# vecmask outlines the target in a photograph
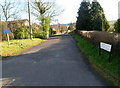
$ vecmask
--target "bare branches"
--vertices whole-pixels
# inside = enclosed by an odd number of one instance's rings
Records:
[[[1,10],[3,14],[2,15],[2,20],[8,21],[11,17],[13,19],[17,18],[17,16],[19,13],[19,3],[17,2],[13,2],[9,0],[6,0],[2,1],[2,3],[0,3]]]
[[[58,8],[52,8],[46,13],[47,15],[48,16],[52,18],[56,16],[58,16],[65,10],[62,10]]]
[[[35,0],[35,1],[31,3],[32,9],[33,7],[33,12],[32,13],[33,15],[38,17],[38,15],[41,16],[41,15],[48,16],[52,18],[61,14],[64,10],[62,10],[56,7],[55,3],[53,2],[48,1],[44,2],[43,0]]]

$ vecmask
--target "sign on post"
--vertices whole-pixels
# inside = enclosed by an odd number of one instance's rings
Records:
[[[6,34],[12,32],[9,30],[4,30],[4,34],[5,32]]]
[[[111,53],[112,45],[102,42],[100,42],[100,49],[104,50],[108,52],[109,52],[109,63],[110,61]],[[99,50],[99,55],[101,55],[101,50]]]
[[[7,34],[8,44],[9,46],[10,44],[9,33],[12,31],[9,30],[4,30],[4,33]]]
[[[111,52],[111,49],[112,45],[105,43],[101,42],[100,44],[100,48],[105,50],[109,52]]]

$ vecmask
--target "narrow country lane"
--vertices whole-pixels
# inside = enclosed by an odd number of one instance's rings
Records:
[[[65,34],[67,35],[62,35],[56,36],[41,44],[42,45],[35,46],[27,50],[26,50],[20,55],[15,56],[7,58],[6,60],[3,60],[2,66],[3,70],[2,74],[3,78],[3,85],[9,86],[109,86],[111,85],[95,71],[88,62],[86,58],[84,58],[82,54],[78,48],[75,41],[74,40],[69,34]]]

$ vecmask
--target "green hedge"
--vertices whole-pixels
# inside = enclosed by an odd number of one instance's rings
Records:
[[[43,39],[47,39],[48,37],[47,38],[48,33],[44,31],[43,31],[39,34],[39,38]]]
[[[13,30],[14,35],[15,39],[26,39],[30,38],[30,32],[29,27],[19,27],[21,28],[17,28]]]

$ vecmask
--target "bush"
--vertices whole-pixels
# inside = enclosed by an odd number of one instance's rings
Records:
[[[47,32],[43,31],[35,30],[33,32],[33,37],[36,38],[47,39]]]
[[[21,27],[13,30],[13,32],[16,40],[17,39],[26,39],[30,38],[30,33],[29,35],[30,31],[28,27]]]
[[[39,29],[33,29],[33,37],[35,38],[39,38],[40,36],[41,30]]]
[[[49,38],[47,36],[47,32],[43,31],[39,34],[39,38],[45,39]]]
[[[0,24],[1,27],[0,34],[2,36],[0,40],[0,41],[3,40],[7,40],[7,36],[4,32],[4,30],[10,30],[6,25],[8,24],[6,22],[2,22],[4,23]],[[13,39],[14,39],[14,34],[12,33],[12,29],[10,34],[9,32],[9,36],[10,40]]]
[[[7,34],[3,33],[2,34],[2,41],[5,40],[7,40]],[[9,37],[11,39],[9,40],[14,39],[14,34],[13,33],[9,33]]]
[[[44,32],[41,33],[42,38],[49,38],[50,34],[50,26],[51,18],[50,17],[46,17],[43,15],[42,14],[39,18],[41,22],[42,27]],[[46,33],[45,34],[45,32],[46,32]]]

